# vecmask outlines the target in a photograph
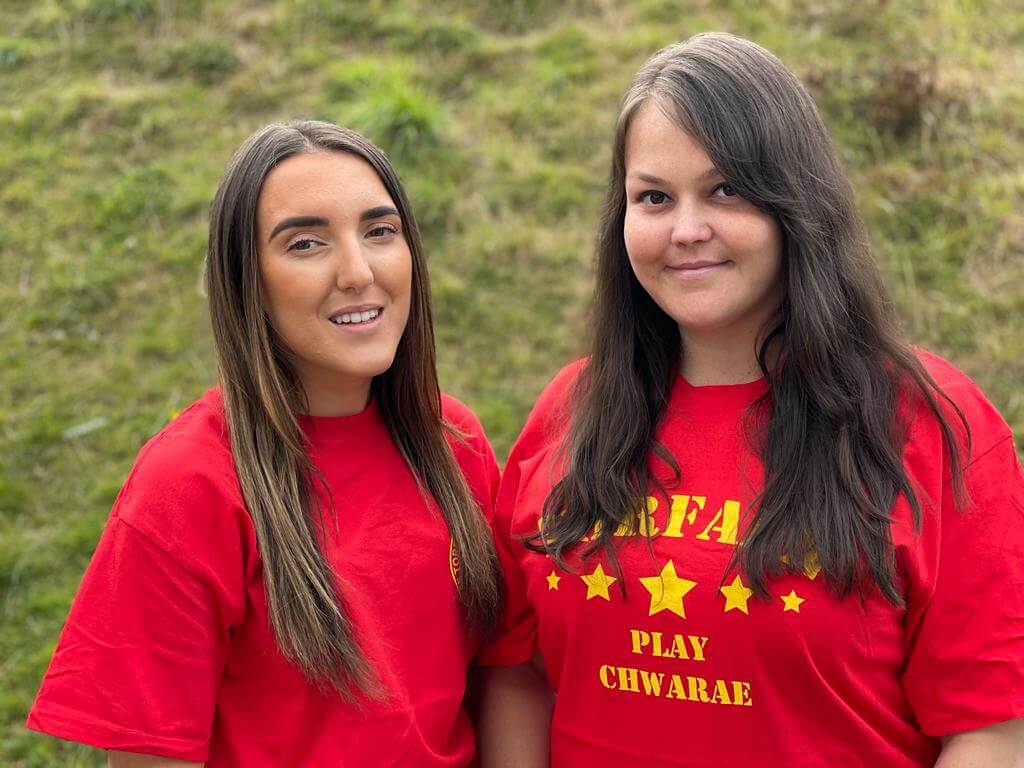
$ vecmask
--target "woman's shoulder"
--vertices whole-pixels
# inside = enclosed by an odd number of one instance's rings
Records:
[[[580,358],[562,367],[540,393],[513,448],[512,458],[522,460],[541,453],[549,447],[560,442],[571,420],[575,392],[577,383],[590,358]]]
[[[471,408],[457,398],[445,392],[441,392],[441,412],[443,420],[468,436],[476,437],[483,435],[484,429],[479,419]]]
[[[210,389],[200,398],[185,408],[143,445],[138,454],[129,479],[130,484],[143,480],[171,484],[178,482],[191,482],[200,476],[222,476],[225,469],[234,474],[227,424],[224,414],[219,388]]]
[[[442,419],[454,431],[449,431],[449,441],[458,458],[462,464],[462,453],[468,449],[474,456],[493,457],[493,453],[483,425],[472,409],[460,400],[442,391],[441,398]]]
[[[211,534],[225,523],[235,530],[239,514],[222,514],[228,511],[245,512],[231,451],[227,426],[218,388],[207,391],[199,400],[184,409],[167,425],[143,445],[115,503],[114,516],[161,545],[177,549],[178,542],[170,541],[200,528],[198,535]]]
[[[969,431],[970,459],[979,457],[996,445],[1012,438],[1012,430],[975,381],[949,361],[927,350],[916,348],[916,353],[925,370],[934,382],[940,394],[937,399],[940,411],[956,434],[962,436],[964,424]],[[919,433],[923,430],[937,432],[938,424],[934,412],[922,396],[916,393],[909,404],[915,431]]]

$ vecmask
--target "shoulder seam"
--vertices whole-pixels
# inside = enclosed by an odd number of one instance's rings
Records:
[[[973,466],[990,453],[1003,446],[1004,443],[1013,441],[1013,435],[1011,433],[995,443],[978,456],[972,457],[969,463],[963,468],[966,470]]]

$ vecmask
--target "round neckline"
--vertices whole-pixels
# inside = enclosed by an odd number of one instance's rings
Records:
[[[692,385],[682,374],[678,372],[671,396],[670,401],[678,405],[687,402],[698,402],[704,407],[711,405],[728,408],[749,406],[769,390],[769,380],[765,376],[746,382],[731,384]]]
[[[379,421],[379,409],[375,399],[371,398],[363,410],[353,414],[340,416],[315,416],[307,414],[298,414],[297,419],[304,434],[312,441],[350,439]]]

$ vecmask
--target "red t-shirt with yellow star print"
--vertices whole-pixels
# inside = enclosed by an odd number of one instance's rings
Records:
[[[270,624],[261,555],[235,472],[218,390],[213,389],[146,444],[120,494],[78,593],[27,723],[30,728],[104,749],[142,753],[231,768],[329,767],[374,765],[463,768],[474,758],[474,735],[463,705],[467,666],[479,646],[464,629],[455,578],[457,567],[448,530],[434,502],[425,498],[391,437],[375,402],[350,417],[300,417],[310,456],[331,489],[333,505],[324,506],[323,553],[338,576],[359,647],[370,662],[381,688],[380,698],[347,701],[310,683],[280,652]],[[466,437],[449,440],[456,459],[480,507],[489,518],[498,478],[497,464],[478,421],[464,405],[444,395],[442,412]]]
[[[520,541],[535,531],[553,478],[553,459],[565,426],[573,382],[583,361],[565,368],[542,395],[508,460],[496,506],[495,533],[510,592],[503,636],[481,656],[484,664],[511,665],[527,661],[539,650],[556,697],[552,728],[552,765],[558,768],[644,766],[803,768],[867,765],[893,768],[932,766],[940,750],[940,736],[1024,716],[1024,483],[1009,428],[971,381],[947,363],[922,351],[922,361],[969,418],[973,441],[966,478],[973,504],[962,513],[953,506],[947,453],[936,420],[920,407],[912,410],[904,464],[918,491],[923,510],[922,528],[915,532],[908,504],[900,499],[893,510],[894,553],[907,608],[896,608],[877,594],[838,601],[827,589],[816,561],[769,582],[770,600],[754,598],[744,575],[726,569],[742,534],[744,514],[762,484],[763,468],[749,447],[743,414],[768,386],[763,380],[732,386],[692,386],[679,376],[656,435],[679,462],[681,480],[676,484],[662,462],[651,461],[668,494],[650,493],[647,518],[637,512],[637,535],[616,536],[620,572],[602,551],[583,561],[571,555],[572,572],[557,569],[548,557],[525,550]]]

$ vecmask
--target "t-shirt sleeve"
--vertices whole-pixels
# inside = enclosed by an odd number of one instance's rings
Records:
[[[79,589],[27,723],[30,728],[92,746],[191,761],[206,761],[215,707],[233,627],[240,623],[245,613],[243,548],[227,502],[211,478],[174,469],[174,462],[141,458],[118,498]]]
[[[964,478],[972,501],[966,510],[956,509],[950,481],[945,482],[939,515],[940,540],[936,549],[934,588],[916,623],[903,680],[905,690],[922,731],[932,736],[944,736],[1024,716],[1024,479],[1008,429],[998,441],[971,459]]]
[[[534,655],[536,644],[537,616],[527,597],[525,579],[521,566],[520,555],[523,545],[513,534],[511,529],[521,472],[514,451],[507,464],[498,489],[493,526],[494,541],[506,588],[505,600],[501,625],[497,638],[480,652],[478,660],[484,666],[511,666],[529,661]]]
[[[496,547],[507,589],[501,629],[496,640],[481,651],[478,661],[484,666],[510,666],[526,662],[533,658],[537,645],[537,615],[528,598],[526,581],[521,562],[526,552],[522,539],[536,528],[544,498],[550,489],[544,456],[560,439],[567,424],[570,393],[584,361],[580,360],[567,366],[560,371],[540,396],[510,454],[501,478],[496,500],[493,529]]]

